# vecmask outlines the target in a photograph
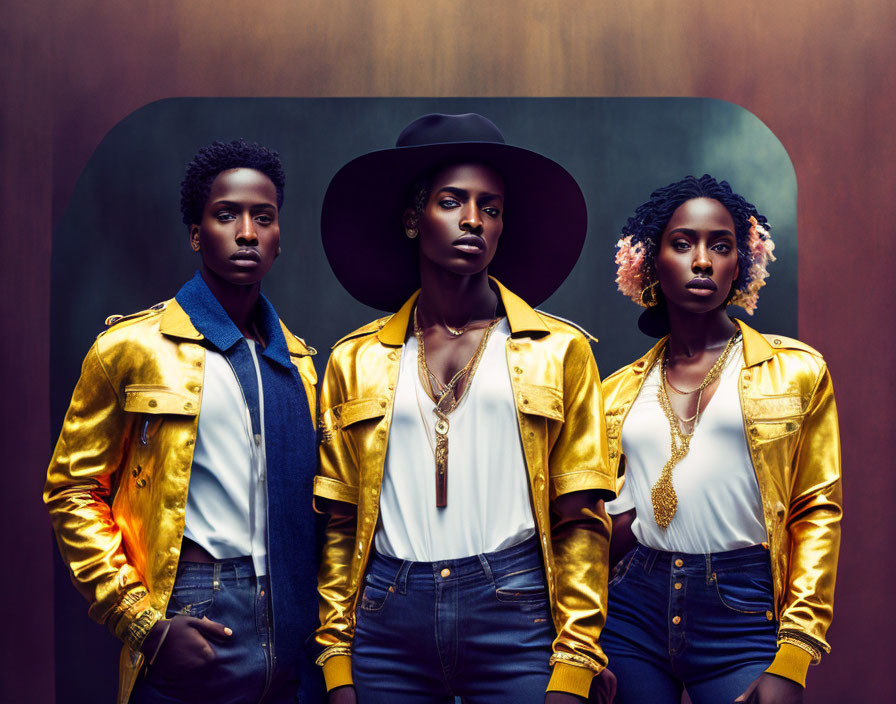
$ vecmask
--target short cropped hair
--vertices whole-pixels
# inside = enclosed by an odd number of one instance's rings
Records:
[[[193,159],[187,164],[181,187],[181,211],[184,224],[188,226],[199,223],[209,195],[212,183],[221,172],[236,168],[247,168],[256,170],[267,176],[276,188],[278,210],[282,209],[284,197],[285,173],[278,153],[256,143],[240,139],[227,142],[216,141],[199,150]]]

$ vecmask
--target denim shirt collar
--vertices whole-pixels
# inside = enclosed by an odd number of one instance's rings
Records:
[[[243,339],[243,335],[228,315],[202,278],[201,274],[197,271],[192,279],[185,284],[176,294],[175,299],[187,315],[198,332],[221,353],[225,353]],[[256,310],[256,320],[259,331],[266,342],[263,356],[287,368],[291,366],[289,350],[275,309],[264,295],[260,293]]]

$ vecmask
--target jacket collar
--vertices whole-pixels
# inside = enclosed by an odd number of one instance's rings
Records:
[[[160,332],[167,336],[193,340],[200,340],[204,338],[193,325],[190,318],[180,305],[176,299],[171,299],[167,304],[161,316],[160,325]]]
[[[528,332],[547,334],[549,330],[535,310],[528,305],[524,300],[509,290],[493,277],[488,277],[495,285],[507,316],[512,335]],[[392,346],[400,346],[404,343],[414,306],[420,292],[419,288],[402,306],[395,314],[388,318],[377,334],[378,339],[384,344]]]
[[[768,342],[762,334],[756,331],[735,317],[734,321],[741,331],[743,338],[743,350],[745,367],[751,367],[771,359],[774,354],[774,348]],[[664,349],[669,338],[667,334],[646,354],[633,364],[633,371],[640,373],[650,369]]]
[[[279,321],[280,326],[290,355],[297,356],[309,356],[318,353],[312,348],[305,344],[303,340],[297,337],[291,333],[282,321]]]
[[[193,278],[180,289],[163,314],[160,324],[160,331],[167,335],[197,340],[205,339],[220,352],[224,353],[242,340],[243,336],[204,281],[198,271]],[[294,338],[293,345],[289,345],[283,327],[272,305],[264,295],[260,295],[257,304],[257,320],[259,331],[267,342],[263,356],[286,367],[290,365],[290,351],[295,348],[297,354],[308,353],[307,349]]]
[[[632,364],[632,371],[638,375],[652,368],[657,359],[664,349],[669,337],[668,334],[660,340],[642,357]]]
[[[767,341],[763,335],[750,327],[738,319],[734,319],[736,324],[739,326],[743,336],[743,345],[745,366],[752,367],[770,359],[774,356],[774,347]]]

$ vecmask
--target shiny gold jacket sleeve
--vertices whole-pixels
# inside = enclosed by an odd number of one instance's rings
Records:
[[[547,576],[555,580],[558,636],[554,643],[553,663],[567,663],[587,668],[592,673],[606,667],[607,661],[597,641],[606,618],[607,604],[608,550],[611,524],[601,502],[594,497],[612,498],[615,482],[609,470],[606,430],[598,370],[588,342],[584,337],[575,336],[569,345],[564,366],[564,419],[551,446],[548,463],[551,486],[551,539],[555,574]],[[574,493],[594,488],[600,492]]]
[[[830,374],[820,357],[815,357],[820,369],[803,418],[795,454],[786,529],[789,534],[790,556],[780,615],[779,641],[790,642],[797,641],[815,648],[814,657],[816,662],[821,653],[817,650],[830,651],[824,636],[831,622],[842,509],[840,448],[837,413]],[[803,636],[809,636],[808,644]]]
[[[122,529],[113,517],[110,505],[132,431],[133,415],[122,411],[117,394],[102,363],[96,342],[83,363],[81,376],[74,391],[48,471],[44,494],[63,559],[69,566],[73,582],[90,604],[88,614],[96,621],[106,624],[115,635],[137,651],[148,631],[162,615],[150,608],[147,590],[122,548]]]
[[[317,663],[322,664],[333,655],[350,655],[353,630],[354,589],[350,583],[354,542],[356,534],[359,475],[358,457],[349,449],[343,434],[339,414],[346,397],[345,381],[338,361],[338,348],[330,358],[321,388],[319,432],[321,437],[318,475],[315,479],[315,509],[328,512],[318,583],[321,628],[314,634],[318,646],[323,649]],[[341,502],[342,506],[334,508],[332,502]]]

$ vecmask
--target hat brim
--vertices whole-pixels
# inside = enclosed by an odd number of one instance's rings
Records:
[[[500,173],[505,183],[503,229],[497,251],[488,272],[534,307],[541,303],[561,285],[576,263],[584,243],[587,226],[587,211],[584,197],[575,179],[561,165],[535,152],[498,142],[454,142],[380,150],[356,158],[340,169],[329,184],[322,206],[321,229],[325,253],[336,277],[352,296],[370,307],[395,312],[420,285],[417,241],[406,238],[401,224],[408,189],[415,178],[452,163],[472,162],[487,164]]]

